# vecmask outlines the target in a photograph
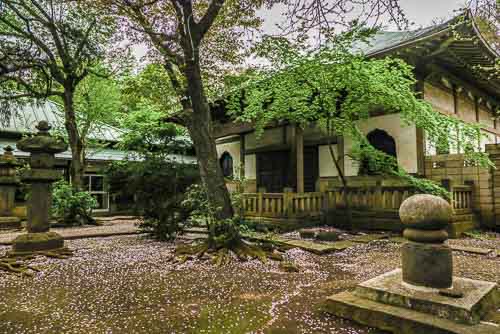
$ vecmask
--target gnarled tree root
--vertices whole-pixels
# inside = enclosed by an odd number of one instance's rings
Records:
[[[241,240],[241,241],[234,243],[230,246],[216,249],[209,247],[208,241],[204,241],[196,244],[181,244],[177,246],[173,260],[177,263],[184,263],[190,260],[199,259],[207,255],[211,258],[212,262],[218,266],[222,266],[229,263],[234,257],[238,258],[241,261],[247,261],[253,259],[259,259],[262,263],[266,263],[268,259],[276,261],[283,261],[283,255],[279,252],[283,250],[276,246],[268,244],[264,245],[255,244],[251,244]]]
[[[40,270],[36,267],[30,265],[28,261],[32,260],[38,256],[44,256],[50,258],[66,259],[73,255],[73,251],[67,248],[61,248],[56,250],[44,251],[27,252],[19,253],[8,253],[7,256],[0,258],[0,270],[9,273],[15,274],[19,276],[26,276],[30,277],[34,276],[34,272],[39,272]]]

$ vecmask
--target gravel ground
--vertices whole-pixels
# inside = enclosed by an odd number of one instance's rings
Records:
[[[326,296],[354,287],[358,283],[398,267],[400,245],[386,240],[357,245],[342,252],[320,256],[295,249],[288,251],[286,256],[300,267],[300,273],[283,273],[273,261],[265,264],[255,261],[243,263],[235,261],[223,267],[217,267],[201,260],[174,265],[168,260],[172,257],[173,245],[151,241],[139,236],[117,236],[108,238],[87,239],[68,241],[68,245],[76,251],[75,257],[65,260],[39,258],[32,263],[43,270],[33,278],[20,278],[0,272],[0,333],[206,333],[328,333],[351,334],[379,333],[375,331],[321,312],[321,305]],[[465,277],[500,282],[500,258],[454,252],[455,274]],[[500,239],[489,241],[474,240],[475,247],[490,246],[500,249]],[[471,240],[452,241],[465,246]],[[0,247],[1,256],[8,247]]]
[[[103,221],[102,226],[92,226],[92,225],[80,227],[62,228],[51,228],[51,231],[57,232],[65,238],[73,238],[78,236],[87,237],[97,235],[133,233],[138,231],[136,224],[139,220],[129,219],[115,219],[113,220],[109,219],[98,219]],[[5,243],[9,243],[19,235],[26,232],[14,231],[0,231],[0,244]]]

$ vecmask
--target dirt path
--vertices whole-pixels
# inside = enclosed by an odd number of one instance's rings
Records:
[[[235,262],[219,268],[208,262],[188,262],[182,265],[169,263],[174,245],[150,241],[140,236],[119,236],[107,238],[85,239],[68,241],[68,245],[76,250],[76,255],[68,260],[38,258],[34,264],[43,270],[33,278],[23,279],[0,273],[0,327],[2,333],[203,333],[329,333],[352,334],[377,333],[372,330],[321,312],[321,305],[326,296],[354,287],[358,283],[393,269],[399,266],[399,244],[383,241],[357,245],[341,252],[319,256],[297,249],[288,250],[286,256],[300,267],[300,273],[285,273],[278,268],[278,263],[271,261],[267,264],[251,261],[245,263]],[[455,274],[466,277],[500,282],[500,258],[456,252],[455,259]],[[0,247],[1,256],[8,247]],[[493,243],[500,249],[500,239]]]

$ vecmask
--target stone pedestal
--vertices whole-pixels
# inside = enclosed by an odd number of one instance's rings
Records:
[[[326,310],[332,314],[387,331],[404,334],[421,333],[491,334],[500,332],[498,325],[480,322],[488,312],[497,310],[500,305],[500,296],[495,283],[473,280],[452,276],[453,265],[451,249],[445,243],[448,236],[445,230],[451,219],[452,212],[450,204],[439,197],[428,195],[414,195],[401,204],[400,213],[401,220],[406,228],[403,235],[409,241],[402,246],[402,268],[379,276],[358,285],[353,292],[344,292],[327,298]]]
[[[27,227],[28,233],[17,237],[13,242],[13,250],[12,255],[29,253],[39,251],[56,250],[64,247],[64,241],[62,237],[54,232],[50,232],[49,216],[49,212],[51,204],[51,184],[61,177],[61,173],[53,169],[55,162],[55,154],[67,150],[67,144],[51,136],[48,132],[51,129],[47,122],[41,121],[37,127],[39,131],[36,136],[22,139],[16,144],[20,150],[31,153],[30,160],[30,170],[26,170],[21,176],[23,182],[30,184],[31,192],[28,204],[28,218]]]
[[[13,215],[13,210],[15,206],[15,194],[19,181],[16,175],[16,168],[20,166],[20,164],[14,156],[12,147],[8,146],[4,148],[4,154],[0,158],[0,229],[17,229],[21,227],[21,220]]]

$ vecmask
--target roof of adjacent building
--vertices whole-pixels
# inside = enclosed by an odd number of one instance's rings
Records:
[[[39,121],[44,120],[48,122],[53,128],[64,128],[64,115],[60,106],[55,103],[48,101],[40,103],[35,103],[18,107],[18,108],[12,111],[10,116],[0,124],[0,131],[21,134],[37,132],[35,128]],[[88,138],[110,142],[118,142],[124,133],[123,130],[107,124],[102,124],[91,131]]]

